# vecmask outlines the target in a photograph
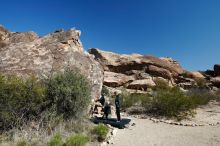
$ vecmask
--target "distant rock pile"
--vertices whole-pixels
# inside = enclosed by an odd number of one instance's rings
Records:
[[[62,30],[54,32],[40,38],[36,33],[32,32],[11,32],[6,29],[2,26],[0,26],[0,72],[7,74],[15,74],[23,76],[31,75],[33,74],[38,76],[41,78],[46,78],[53,73],[59,71],[63,71],[67,67],[74,69],[77,68],[89,79],[92,86],[92,97],[96,97],[100,96],[103,80],[103,71],[101,66],[95,61],[91,55],[85,54],[82,45],[79,38],[80,36],[80,30],[71,29],[67,31]]]

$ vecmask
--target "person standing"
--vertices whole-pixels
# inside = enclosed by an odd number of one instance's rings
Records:
[[[113,93],[115,94],[115,102],[116,112],[117,118],[117,122],[120,122],[121,121],[120,110],[121,102],[120,101],[120,97],[118,93],[117,92]]]

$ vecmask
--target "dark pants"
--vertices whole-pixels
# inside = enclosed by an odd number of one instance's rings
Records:
[[[120,121],[121,119],[120,112],[120,108],[116,108],[116,110],[117,120]]]

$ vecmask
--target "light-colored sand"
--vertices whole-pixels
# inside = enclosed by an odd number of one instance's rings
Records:
[[[109,145],[116,146],[220,146],[220,125],[214,126],[207,126],[189,127],[176,125],[172,125],[164,123],[155,123],[150,120],[146,119],[140,119],[129,117],[127,117],[131,119],[131,123],[135,123],[135,126],[130,126],[129,128],[121,129],[117,130],[117,134],[112,141],[114,143]],[[194,118],[189,121],[184,122],[201,123],[205,124],[208,123],[215,123],[220,120],[220,106],[215,104],[209,105],[197,109],[197,114]]]
[[[113,138],[112,143],[113,141],[113,146],[220,146],[220,125],[216,126],[191,127],[187,127],[181,126],[171,125],[163,123],[154,123],[151,121],[147,119],[140,119],[132,118],[132,122],[136,124],[135,126],[131,126],[131,127],[127,129],[117,130],[117,135]]]

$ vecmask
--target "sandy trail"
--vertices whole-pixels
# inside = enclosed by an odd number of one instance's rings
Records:
[[[130,128],[126,129],[118,130],[116,135],[117,136],[113,138],[113,146],[220,146],[220,125],[216,126],[212,126],[192,127],[188,127],[172,125],[167,124],[163,123],[154,123],[151,121],[147,119],[141,119],[131,118],[132,122],[136,124],[135,126],[131,126]]]
[[[117,134],[112,141],[113,142],[112,146],[220,146],[220,125],[212,126],[206,125],[208,126],[188,127],[186,126],[172,125],[164,123],[155,123],[148,119],[141,119],[130,117],[125,117],[131,119],[131,123],[135,123],[135,125],[128,128],[122,129],[117,130]],[[202,108],[198,108],[196,117],[187,122],[198,123],[216,123],[216,121],[220,121],[220,106],[215,104],[216,105],[208,105]]]

